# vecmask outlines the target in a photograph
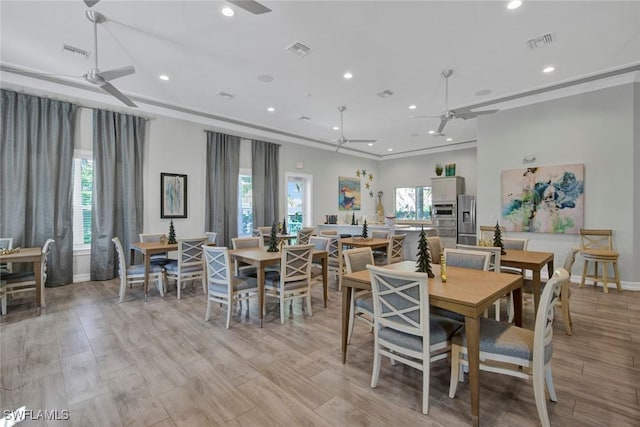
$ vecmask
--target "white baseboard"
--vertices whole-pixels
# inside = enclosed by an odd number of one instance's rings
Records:
[[[74,275],[73,278],[73,283],[86,282],[91,280],[90,278],[90,274],[88,273],[84,273],[86,274],[82,274]]]

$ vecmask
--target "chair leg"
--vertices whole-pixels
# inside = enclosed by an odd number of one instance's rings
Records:
[[[558,400],[556,395],[554,386],[553,382],[552,373],[551,367],[548,367],[545,373],[547,389],[548,389],[551,401],[556,402]]]
[[[309,285],[308,293],[307,294],[306,299],[308,312],[308,316],[312,316],[311,294],[311,285]]]
[[[428,415],[429,409],[429,403],[430,381],[430,357],[428,352],[424,355],[422,376],[423,378],[423,385],[422,408],[422,412],[424,415]]]
[[[285,304],[284,295],[281,291],[280,296],[280,316],[281,324],[284,324],[285,314]]]
[[[349,292],[351,292],[350,311],[350,317],[348,327],[348,338],[347,343],[350,344],[353,332],[355,315],[355,305],[354,301],[355,295],[355,289],[351,288]]]
[[[127,279],[125,278],[120,278],[121,284],[120,283],[119,298],[119,303],[122,303],[124,299],[126,291]]]
[[[203,292],[206,296],[207,293],[207,286],[205,278],[205,277],[203,274],[201,281],[202,279],[202,284]]]
[[[156,285],[158,289],[161,296],[162,297],[164,297],[164,281],[161,274],[160,273],[157,277],[156,275]]]
[[[209,321],[211,312],[211,301],[208,297],[207,300],[207,308],[204,321]]]
[[[534,395],[538,414],[542,427],[550,427],[550,423],[549,420],[546,406],[545,391],[545,374],[542,372],[534,372],[533,379]]]
[[[452,345],[451,352],[451,369],[450,380],[449,397],[453,399],[456,393],[460,375],[460,363],[459,359],[460,351],[459,347],[456,345]]]
[[[603,289],[604,293],[608,293],[608,263],[604,262],[602,264]],[[596,261],[596,277],[597,275],[597,268],[598,264]],[[597,288],[597,281],[595,284]]]
[[[232,300],[229,300],[227,306],[227,316],[226,329],[230,329],[232,313],[233,308],[232,305]]]
[[[612,264],[614,272],[614,276],[617,289],[620,292],[624,291],[623,290],[621,286],[620,280],[618,267],[617,265],[617,261],[616,261],[612,263]]]
[[[569,288],[570,284],[566,282],[566,285],[562,287],[561,292],[561,308],[564,327],[567,335],[572,335],[571,321],[569,299],[570,290]]]
[[[381,363],[381,359],[378,346],[377,337],[374,344],[375,345],[374,352],[374,357],[372,370],[371,387],[376,389],[379,376],[380,369]]]
[[[581,288],[584,286],[587,273],[588,269],[588,261],[585,260],[583,266],[583,270],[580,284],[579,285],[580,289]]]
[[[176,279],[177,298],[179,301],[181,298],[181,281],[179,275]]]
[[[0,315],[6,315],[7,313],[7,295],[6,293],[2,295],[0,305]]]

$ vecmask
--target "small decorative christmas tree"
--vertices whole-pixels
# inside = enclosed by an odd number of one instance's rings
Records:
[[[355,217],[355,213],[354,211],[352,218],[351,225],[357,225],[356,222]]]
[[[365,218],[363,225],[362,231],[362,235],[363,239],[369,238],[368,237],[368,228],[366,219]]]
[[[276,223],[274,222],[271,229],[270,236],[269,245],[267,251],[268,252],[279,252],[278,247],[277,230]]]
[[[287,229],[286,218],[287,217],[283,218],[281,234],[286,235],[288,234]]]
[[[172,220],[171,218],[170,224],[168,238],[168,244],[175,244],[177,243],[174,225]]]
[[[427,273],[429,278],[434,278],[435,276],[432,270],[431,262],[432,262],[430,250],[428,241],[425,234],[423,225],[419,236],[418,251],[418,259],[416,263],[416,272],[420,272]]]
[[[493,246],[496,247],[500,247],[501,249],[501,254],[504,255],[506,254],[502,240],[501,234],[501,230],[498,222],[496,222],[495,230],[494,233]]]

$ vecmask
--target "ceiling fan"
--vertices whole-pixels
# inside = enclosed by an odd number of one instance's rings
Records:
[[[341,137],[337,141],[336,153],[338,152],[342,145],[348,143],[369,143],[371,144],[376,142],[378,140],[370,139],[349,139],[345,138],[344,133],[343,118],[343,114],[346,109],[346,106],[339,106],[338,109],[340,112],[340,123]]]
[[[474,118],[480,115],[492,114],[499,111],[498,109],[493,110],[471,111],[467,109],[449,110],[448,105],[448,82],[450,77],[453,73],[453,70],[449,69],[444,69],[441,74],[445,80],[445,109],[439,116],[412,116],[412,118],[440,118],[440,123],[434,136],[442,136],[444,128],[448,121],[456,118],[465,119],[469,119]]]
[[[89,69],[82,77],[88,82],[96,85],[122,102],[126,105],[132,107],[138,106],[109,82],[111,81],[135,73],[135,68],[131,65],[119,68],[101,71],[98,66],[98,54],[97,31],[97,25],[105,21],[105,16],[98,12],[93,10],[87,10],[85,14],[90,21],[94,23],[94,57],[95,59],[94,68]],[[89,7],[89,3],[95,4],[97,1],[84,0]]]

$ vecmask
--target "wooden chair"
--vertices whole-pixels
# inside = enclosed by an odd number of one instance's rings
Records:
[[[481,246],[481,241],[493,243],[493,240],[495,232],[495,226],[479,225],[479,231],[480,231],[478,239],[478,245]],[[501,231],[503,237],[505,232],[504,227],[500,226]]]
[[[308,244],[313,245],[315,250],[324,251],[329,251],[330,239],[326,237],[318,236],[309,236]],[[322,277],[322,268],[321,264],[315,263],[312,262],[311,272],[312,282],[312,286],[319,285],[323,284],[322,280],[317,280]]]
[[[406,237],[406,234],[395,234],[391,236],[386,252],[383,257],[378,257],[376,260],[376,265],[380,265],[391,264],[400,262],[404,260],[404,241]]]
[[[440,260],[442,252],[442,244],[439,236],[431,236],[427,238],[431,254],[431,259],[433,264],[440,264]]]
[[[328,258],[327,262],[329,270],[335,272],[338,283],[338,290],[341,290],[342,279],[343,269],[343,261],[341,239],[338,235],[328,235],[324,234],[320,237],[326,237],[330,239],[329,247],[328,252]]]
[[[357,318],[365,322],[371,327],[373,327],[373,302],[371,290],[362,290],[356,291],[355,287],[350,289],[351,295],[350,310],[351,316],[349,320],[348,331],[348,343],[350,343],[353,331],[354,323],[354,319]],[[366,270],[367,265],[374,265],[374,259],[372,250],[367,247],[363,248],[355,248],[343,251],[344,262],[346,273],[356,272]]]
[[[622,292],[617,262],[619,257],[619,253],[613,250],[613,241],[612,230],[580,229],[581,243],[580,252],[584,260],[584,263],[580,287],[584,287],[585,279],[591,279],[596,287],[599,281],[603,283],[603,289],[604,293],[608,293],[608,282],[613,281],[616,285],[618,291]],[[590,262],[594,264],[594,270],[593,274],[588,274],[588,266]],[[608,268],[610,264],[613,269],[614,276],[610,278]],[[602,275],[600,276],[598,272],[598,263],[602,263]]]
[[[7,297],[19,293],[36,291],[35,272],[21,272],[19,273],[2,273],[2,283],[0,283],[0,314],[4,316],[7,312]],[[42,256],[40,273],[41,275],[41,293],[43,303],[44,301],[44,289],[47,277],[48,261],[48,256],[51,250],[51,245],[56,242],[52,239],[47,239],[42,249]]]
[[[428,414],[429,404],[430,362],[448,358],[450,351],[450,338],[462,327],[462,323],[437,316],[430,316],[429,306],[428,278],[426,273],[407,272],[369,265],[368,269],[370,274],[372,287],[374,322],[374,357],[371,382],[371,387],[375,388],[378,382],[382,357],[389,357],[394,364],[398,362],[412,367],[422,372],[422,414]]]
[[[252,237],[236,237],[231,239],[233,249],[252,248],[259,248],[264,247],[264,241],[262,236],[254,236]],[[256,277],[257,273],[256,267],[243,263],[238,262],[234,260],[233,262],[234,274],[237,275],[250,275]]]
[[[546,427],[550,426],[545,397],[545,381],[552,401],[557,401],[552,379],[551,360],[553,352],[552,337],[553,333],[554,305],[560,294],[561,289],[569,279],[569,273],[560,267],[546,285],[543,292],[536,318],[534,331],[486,318],[480,318],[480,370],[503,374],[532,380],[536,405],[541,424]],[[460,366],[468,366],[467,358],[466,335],[462,330],[452,338],[450,387],[449,396],[454,399],[458,382],[463,380],[464,373]]]
[[[388,230],[372,230],[369,237],[376,239],[383,239],[390,240],[391,234],[392,233]],[[385,250],[378,249],[374,249],[373,251],[374,257],[384,257],[386,252]]]
[[[130,287],[134,284],[143,284],[145,276],[145,264],[135,264],[128,267],[125,260],[124,251],[118,237],[114,237],[112,241],[115,247],[118,261],[118,275],[120,279],[119,298],[119,303],[123,303],[128,283]],[[155,281],[157,289],[162,297],[164,297],[165,285],[163,268],[157,264],[150,264],[149,277],[149,281]]]
[[[0,238],[0,250],[13,249],[13,238]],[[4,275],[12,272],[12,263],[1,263],[0,266],[0,274]]]
[[[457,244],[455,248],[459,249],[483,252],[486,252],[490,254],[490,257],[488,271],[501,272],[501,247],[488,247],[471,245]],[[502,298],[495,301],[494,305],[495,311],[495,320],[500,320],[501,304]],[[485,312],[485,316],[487,316],[487,312]]]
[[[164,236],[166,239],[166,235],[162,233],[140,233],[139,236],[140,242],[160,242]],[[162,266],[170,261],[168,257],[168,253],[164,253],[156,254],[151,255],[150,259],[150,263],[155,264]]]
[[[315,234],[315,229],[312,227],[304,227],[299,230],[298,229],[296,243],[300,245],[309,244],[309,240],[311,236]]]
[[[285,305],[286,301],[291,301],[296,298],[306,298],[307,312],[309,316],[312,316],[311,298],[311,267],[314,245],[297,245],[283,246],[280,273],[277,275],[270,275],[265,278],[265,295],[278,298],[280,306],[280,318],[281,324],[284,324],[285,316]]]
[[[203,247],[207,242],[207,238],[196,238],[192,239],[178,239],[178,260],[172,260],[164,266],[168,278],[176,281],[177,299],[181,299],[181,291],[184,281],[191,281],[200,280],[202,284],[203,294],[207,292],[205,277],[203,255]]]
[[[562,315],[564,328],[567,335],[572,335],[572,321],[570,311],[570,299],[571,295],[570,284],[570,279],[562,286],[559,299],[556,305],[560,306]],[[571,272],[575,261],[576,255],[580,250],[579,248],[571,247],[568,252],[564,262],[563,267],[569,274],[569,278],[571,276]],[[523,291],[531,293],[532,292],[531,281],[530,279],[524,279]],[[542,285],[546,286],[546,282]]]
[[[205,232],[205,236],[207,237],[207,243],[210,244],[217,244],[217,232]]]
[[[205,259],[206,271],[207,295],[207,308],[205,316],[205,321],[210,320],[212,302],[216,302],[227,305],[227,313],[226,328],[229,329],[231,325],[232,307],[235,302],[239,302],[240,310],[242,309],[242,301],[247,301],[247,305],[246,316],[249,316],[248,304],[250,299],[258,299],[258,285],[255,277],[233,275],[231,265],[230,256],[226,247],[205,246],[203,249]]]

